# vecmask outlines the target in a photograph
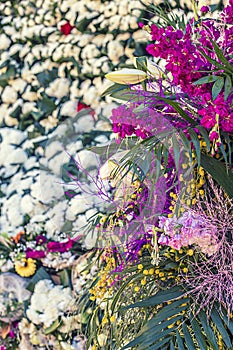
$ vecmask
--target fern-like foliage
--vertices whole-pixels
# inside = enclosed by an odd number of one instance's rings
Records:
[[[127,308],[141,308],[159,305],[162,306],[155,316],[148,321],[133,340],[121,348],[121,350],[133,349],[142,350],[150,349],[157,350],[198,350],[196,349],[204,350],[233,349],[232,343],[233,337],[233,321],[228,317],[226,312],[223,308],[216,304],[211,311],[209,318],[203,309],[199,313],[195,314],[195,308],[190,308],[192,302],[191,298],[187,298],[185,291],[178,287],[173,287],[169,290],[160,291],[156,294],[140,302],[128,306]]]

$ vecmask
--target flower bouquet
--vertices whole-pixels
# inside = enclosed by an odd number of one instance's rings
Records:
[[[18,44],[34,47],[33,54],[9,43],[19,40],[17,30],[10,40],[11,27],[7,18],[2,23],[5,33],[1,33],[3,51],[9,48],[10,53],[1,59],[3,110],[7,111],[6,126],[19,125],[21,106],[14,105],[18,95],[33,103],[25,107],[25,117],[19,127],[22,131],[5,128],[1,131],[4,146],[8,153],[18,150],[3,170],[6,184],[1,191],[9,196],[4,225],[25,226],[14,235],[4,234],[0,236],[1,253],[0,258],[0,349],[118,350],[135,349],[232,349],[233,334],[232,311],[233,278],[232,267],[233,190],[232,155],[233,112],[232,104],[233,56],[233,1],[216,17],[215,6],[197,8],[196,2],[192,0],[194,16],[185,16],[172,10],[165,4],[161,7],[150,5],[149,12],[155,14],[156,23],[140,23],[141,28],[150,39],[147,48],[149,58],[144,56],[135,58],[135,68],[125,68],[107,74],[107,78],[115,83],[106,90],[104,95],[117,99],[120,105],[112,111],[111,121],[114,135],[111,142],[99,142],[94,132],[95,141],[90,137],[94,127],[93,114],[85,115],[87,101],[76,102],[87,90],[96,104],[96,91],[87,80],[90,66],[84,66],[77,93],[77,67],[73,59],[69,66],[70,52],[77,52],[76,44],[83,48],[80,60],[93,64],[101,76],[123,62],[119,52],[112,66],[103,64],[92,44],[86,46],[85,42],[89,37],[98,47],[102,37],[95,39],[92,33],[100,27],[100,35],[105,34],[105,24],[116,29],[116,23],[111,21],[125,11],[124,1],[117,2],[116,9],[106,5],[104,0],[88,2],[93,6],[102,6],[98,13],[90,12],[82,22],[81,9],[88,5],[82,0],[70,10],[70,2],[44,1],[42,10],[35,18],[38,23],[41,15],[48,29],[41,28],[43,35],[36,37],[32,20],[36,6],[26,1],[22,2],[17,13],[19,17],[26,13],[25,22],[14,20],[14,28],[31,28],[26,39]],[[65,117],[82,109],[77,121],[73,114],[71,135],[64,124],[53,131],[45,148],[47,137],[24,141],[34,119],[47,130],[51,129],[50,121],[42,122],[51,114],[56,124]],[[63,169],[62,180],[68,185],[75,181],[66,193],[70,200],[66,211],[58,176],[49,181],[47,176],[43,176],[46,167],[61,175],[58,157],[62,158]],[[62,146],[57,139],[63,133],[67,133],[64,144],[72,156],[70,163],[66,164],[61,153]],[[102,48],[107,46],[112,59],[120,46],[110,37]],[[79,17],[79,21],[91,29],[88,35],[83,27],[75,40],[75,12]],[[120,30],[134,32],[137,11],[132,21],[121,22]],[[15,14],[8,1],[3,1],[4,15]],[[19,220],[14,206],[16,199],[22,213],[27,215]],[[87,253],[84,243],[96,241],[95,249]],[[77,137],[73,134],[84,132],[83,123],[89,127],[87,135]],[[43,43],[45,37],[52,53],[52,62]],[[37,66],[32,55],[49,65]],[[19,86],[12,96],[13,84],[16,78]],[[43,84],[45,78],[45,83],[35,101],[36,89]],[[6,70],[8,58],[14,66],[10,71]],[[45,197],[38,196],[42,181]],[[93,158],[87,150],[80,150],[85,146],[91,146]],[[96,177],[94,171],[100,160],[102,164]],[[72,152],[78,152],[78,160],[74,160]],[[82,184],[83,178],[88,179],[88,186]],[[38,158],[42,167],[38,176]],[[53,229],[53,222],[63,229]],[[59,25],[55,24],[54,13],[59,20]],[[68,47],[71,37],[73,50]],[[101,23],[102,11],[106,19]],[[15,163],[20,174],[15,174]],[[43,207],[52,202],[52,208]],[[46,6],[51,4],[49,14]],[[46,132],[39,128],[38,134]],[[26,55],[25,63],[20,59]]]
[[[95,215],[90,223],[98,235],[96,259],[100,262],[98,274],[80,298],[79,307],[85,317],[82,328],[92,349],[164,349],[232,349],[233,251],[232,240],[233,218],[233,175],[232,171],[233,95],[233,0],[217,15],[212,13],[213,7],[203,6],[199,10],[193,0],[194,17],[189,21],[154,6],[150,8],[160,14],[161,20],[156,23],[140,23],[141,27],[150,34],[150,42],[147,47],[150,57],[139,57],[135,59],[135,69],[124,69],[107,74],[107,78],[115,83],[104,93],[124,102],[112,111],[111,118],[116,139],[104,147],[94,147],[93,151],[101,155],[104,162],[98,173],[100,186],[97,195],[107,202],[106,210]],[[89,274],[93,261],[92,257],[84,270]]]

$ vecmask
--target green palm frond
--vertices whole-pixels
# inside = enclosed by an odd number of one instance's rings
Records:
[[[143,308],[151,306],[162,305],[160,309],[142,328],[135,338],[130,342],[121,348],[121,350],[133,349],[142,350],[150,349],[161,350],[198,350],[216,350],[220,349],[229,350],[233,349],[232,341],[233,339],[233,322],[228,318],[225,310],[217,305],[214,306],[208,317],[204,310],[199,311],[195,316],[195,310],[192,306],[192,300],[186,297],[183,288],[174,287],[169,290],[160,291],[155,295],[125,308],[132,308],[136,307]]]

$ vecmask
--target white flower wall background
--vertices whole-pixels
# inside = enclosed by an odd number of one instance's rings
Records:
[[[109,84],[104,78],[104,74],[121,64],[132,64],[132,59],[135,49],[141,53],[140,43],[143,39],[142,31],[138,27],[138,19],[142,12],[144,6],[138,1],[113,1],[103,2],[98,0],[90,1],[81,0],[76,2],[51,0],[53,1],[22,1],[12,6],[12,2],[7,1],[0,4],[1,18],[0,50],[1,100],[0,119],[8,126],[18,125],[21,130],[29,127],[30,132],[35,129],[41,132],[52,128],[65,117],[74,115],[79,101],[97,109],[98,115],[102,113],[106,115],[102,109],[105,104],[100,98],[101,94]]]
[[[142,31],[138,29],[137,20],[142,13],[143,7],[140,1],[118,1],[103,3],[97,0],[89,2],[54,1],[42,1],[0,2],[0,34],[0,120],[2,125],[1,136],[1,154],[0,159],[2,183],[1,189],[2,197],[2,206],[1,229],[12,234],[30,220],[34,222],[42,221],[50,236],[57,230],[61,230],[67,220],[72,221],[72,225],[77,228],[86,223],[86,211],[94,207],[93,199],[89,200],[83,194],[68,202],[64,195],[61,174],[63,165],[69,162],[69,156],[65,153],[64,148],[73,156],[79,151],[78,158],[85,160],[84,168],[98,164],[91,153],[83,150],[87,143],[78,138],[81,134],[95,131],[89,138],[89,144],[98,144],[106,142],[110,127],[107,119],[114,104],[101,100],[100,95],[110,83],[104,79],[104,74],[121,64],[132,64],[132,58],[135,50],[141,50]],[[74,136],[70,144],[64,138],[66,125],[53,131],[65,118],[74,118],[78,111],[87,105],[96,111],[82,117],[72,125]],[[57,142],[51,142],[55,138]]]

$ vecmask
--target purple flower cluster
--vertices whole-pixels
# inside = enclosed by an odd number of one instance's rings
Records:
[[[68,251],[72,248],[75,241],[69,238],[68,239],[67,241],[63,242],[53,241],[47,242],[47,241],[46,237],[42,235],[38,235],[36,238],[37,247],[34,249],[28,247],[26,250],[26,258],[39,259],[45,258],[48,252],[56,252],[63,253]],[[36,248],[40,247],[39,248],[39,249]]]
[[[178,218],[174,215],[171,219],[163,216],[159,218],[159,228],[163,230],[163,232],[158,239],[158,243],[163,245],[167,245],[173,248],[178,250],[183,247],[187,247],[192,245],[196,245],[202,252],[208,255],[214,254],[218,249],[217,231],[217,227],[204,220],[202,217],[190,211],[186,211],[182,216]]]
[[[229,0],[229,4],[224,10],[222,16],[223,21],[228,24],[233,24],[233,0]]]
[[[143,139],[160,132],[171,130],[172,126],[161,114],[157,112],[150,106],[146,106],[140,109],[138,113],[136,108],[139,106],[139,103],[133,103],[129,105],[122,105],[112,110],[111,120],[113,123],[113,132],[117,133],[119,138],[122,139],[127,136],[131,136],[133,135]]]
[[[147,50],[152,56],[166,60],[166,70],[172,73],[173,79],[172,84],[175,86],[180,86],[181,90],[191,96],[195,95],[202,90],[202,87],[197,87],[193,85],[193,82],[197,80],[203,76],[203,74],[197,71],[202,70],[210,70],[210,64],[202,57],[192,39],[193,31],[191,25],[188,25],[184,34],[181,30],[177,30],[170,26],[166,28],[159,28],[154,23],[151,27],[151,36],[155,43],[148,45]]]
[[[198,85],[193,84],[197,80],[212,73],[215,68],[204,55],[206,54],[211,58],[221,63],[216,54],[211,40],[215,41],[223,52],[226,58],[232,63],[233,43],[233,27],[223,27],[224,23],[228,23],[233,24],[233,1],[231,0],[229,6],[227,6],[221,16],[223,23],[218,23],[213,20],[203,20],[199,26],[195,27],[193,22],[189,23],[186,27],[185,31],[178,30],[170,26],[166,28],[161,28],[154,24],[151,27],[151,37],[154,42],[147,46],[147,51],[153,56],[157,58],[164,59],[166,62],[165,69],[172,74],[172,79],[171,84],[187,96],[188,100],[192,102],[197,107],[198,113],[201,118],[201,123],[205,128],[210,129],[214,127],[216,123],[216,114],[219,121],[220,130],[227,132],[233,132],[233,117],[232,92],[226,101],[223,92],[218,95],[217,99],[213,100],[211,93],[214,82]],[[217,75],[223,73],[220,71],[215,73]]]
[[[122,139],[126,137],[126,136],[130,136],[134,135],[140,138],[144,139],[151,135],[146,129],[147,126],[144,122],[142,117],[142,119],[138,119],[136,114],[133,111],[136,106],[134,105],[128,107],[123,105],[117,108],[112,110],[112,114],[111,119],[113,123],[113,132],[117,133],[119,138]]]
[[[224,101],[224,93],[219,94],[213,104],[210,93],[206,93],[202,99],[204,107],[198,110],[199,115],[203,117],[202,118],[200,124],[209,129],[214,127],[216,123],[216,116],[219,120],[219,126],[221,130],[228,132],[233,132],[233,114],[232,101],[232,97],[228,98],[227,101]]]

